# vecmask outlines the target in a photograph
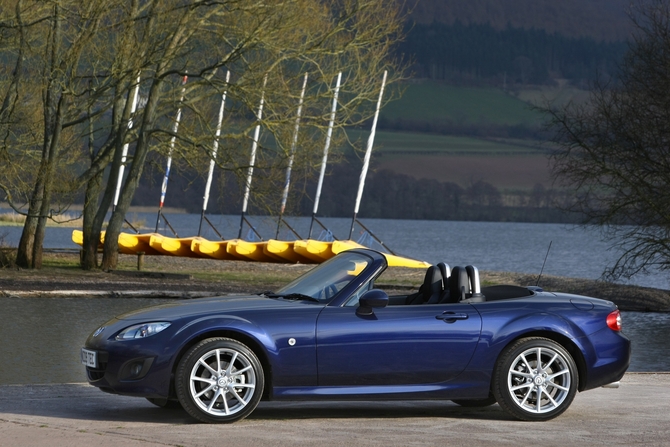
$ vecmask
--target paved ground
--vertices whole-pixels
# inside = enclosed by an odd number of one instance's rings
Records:
[[[108,395],[84,384],[9,386],[0,386],[0,446],[125,446],[294,446],[462,446],[631,446],[670,446],[670,374],[646,374],[630,373],[625,376],[619,389],[598,389],[579,394],[569,410],[557,419],[542,423],[527,423],[510,420],[497,405],[484,409],[465,409],[448,402],[264,403],[246,420],[230,425],[210,425],[197,423],[181,410],[166,410],[155,407],[142,399]]]

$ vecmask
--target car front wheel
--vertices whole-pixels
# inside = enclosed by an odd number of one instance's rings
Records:
[[[566,411],[573,400],[577,390],[579,380],[577,368],[571,354],[559,344],[546,338],[534,337],[518,340],[503,350],[496,365],[493,380],[493,393],[502,408],[517,419],[531,421],[542,421],[554,418]]]
[[[176,372],[175,385],[179,402],[190,415],[203,422],[214,423],[232,422],[245,418],[255,409],[262,395],[264,386],[264,378],[262,366],[255,354],[245,345],[235,340],[224,338],[210,338],[202,341],[189,349],[180,362]]]

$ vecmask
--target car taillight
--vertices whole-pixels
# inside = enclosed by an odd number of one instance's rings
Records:
[[[608,314],[606,321],[609,328],[615,331],[621,331],[622,327],[622,320],[621,315],[619,310],[618,309]]]

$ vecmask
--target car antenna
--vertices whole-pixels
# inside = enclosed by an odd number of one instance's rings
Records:
[[[540,280],[543,273],[543,272],[549,252],[551,248],[553,241],[550,241],[550,243],[542,266],[541,271],[538,277],[536,284],[537,287],[539,287]]]

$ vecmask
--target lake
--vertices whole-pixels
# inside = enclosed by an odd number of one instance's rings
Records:
[[[498,222],[428,221],[422,220],[362,219],[364,225],[396,253],[434,263],[443,261],[450,265],[475,265],[481,270],[539,274],[550,243],[551,247],[544,270],[544,274],[591,279],[599,279],[605,268],[613,263],[617,258],[616,252],[609,250],[608,244],[601,240],[598,229],[590,229],[572,225]],[[71,240],[72,228],[48,227],[46,234],[44,248],[79,248]],[[195,214],[172,214],[167,217],[181,237],[197,235],[200,216]],[[238,237],[240,217],[229,215],[211,215],[210,219],[224,237],[229,239]],[[636,277],[627,283],[670,290],[670,280],[667,274],[658,273]],[[352,219],[342,218],[320,218],[325,226],[331,230],[338,239],[348,239]],[[276,230],[275,218],[250,216],[250,220],[265,239],[274,238]],[[126,216],[130,222],[144,223],[143,233],[155,230],[156,213],[130,213]],[[0,238],[4,237],[5,243],[17,246],[22,229],[18,227],[0,227]],[[290,225],[305,239],[309,231],[310,217],[287,218]],[[218,236],[204,223],[202,237],[218,241]],[[294,240],[294,236],[283,228],[279,238]],[[352,239],[357,240],[363,233],[357,224]],[[312,238],[318,238],[321,229],[315,223]],[[159,232],[168,235],[172,234],[163,227]],[[245,224],[243,238],[247,236],[248,228]]]

